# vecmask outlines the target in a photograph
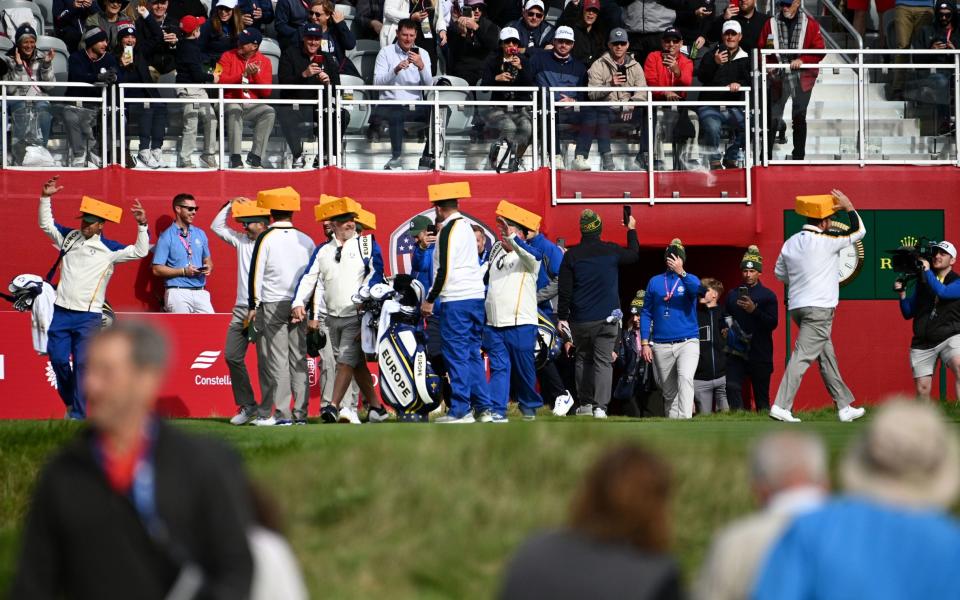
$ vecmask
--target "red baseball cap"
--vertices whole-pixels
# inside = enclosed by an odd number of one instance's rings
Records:
[[[205,17],[198,17],[191,15],[187,15],[180,20],[180,28],[185,35],[190,35],[197,29],[203,25],[206,21]]]
[[[583,11],[592,10],[600,11],[600,0],[583,0]]]

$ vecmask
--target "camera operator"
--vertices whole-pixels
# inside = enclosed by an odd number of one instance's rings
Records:
[[[918,399],[926,401],[930,400],[932,377],[937,359],[950,368],[956,378],[960,372],[960,293],[960,277],[952,270],[957,254],[955,246],[946,240],[931,245],[932,254],[929,260],[922,258],[917,259],[923,269],[912,294],[908,298],[903,280],[899,279],[894,283],[894,289],[899,295],[901,313],[905,319],[913,319],[913,335],[910,348],[910,358]],[[955,380],[955,392],[960,398],[960,378]]]

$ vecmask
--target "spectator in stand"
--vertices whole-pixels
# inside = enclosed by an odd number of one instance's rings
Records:
[[[922,28],[931,24],[934,19],[934,4],[927,0],[896,0],[894,10],[894,23],[896,48],[901,49],[910,48],[913,39]],[[908,69],[895,69],[893,81],[888,99],[902,101],[904,97],[904,86]],[[909,56],[901,54],[895,57],[895,63],[901,64],[909,62]]]
[[[517,30],[520,37],[520,50],[525,53],[534,49],[541,49],[548,50],[552,49],[552,39],[555,29],[545,18],[545,8],[542,0],[526,0],[521,18],[506,25]]]
[[[726,394],[725,336],[722,332],[726,329],[724,309],[717,304],[723,293],[723,285],[719,280],[712,278],[705,278],[701,280],[702,295],[699,299],[697,311],[700,347],[699,361],[694,377],[694,400],[698,414],[709,414],[713,412],[729,412],[729,407]]]
[[[660,45],[662,32],[667,28],[673,26],[676,18],[676,10],[680,5],[680,0],[633,0],[628,2],[624,0],[625,7],[623,17],[625,28],[628,32],[630,45],[638,62],[645,64],[647,55],[656,50]]]
[[[739,45],[742,35],[740,22],[730,20],[723,24],[723,42],[717,45],[715,50],[702,58],[697,73],[698,78],[705,86],[727,87],[730,92],[702,92],[698,99],[713,101],[742,100],[741,87],[750,86],[752,79],[752,63],[748,54]],[[743,108],[731,106],[704,106],[697,109],[701,130],[701,137],[711,170],[740,167],[738,157],[744,146],[745,136],[745,117]],[[720,138],[723,122],[729,126],[733,134],[733,140],[721,154]]]
[[[336,10],[334,3],[330,0],[312,0],[308,17],[308,23],[317,26],[321,32],[318,53],[325,56],[325,70],[359,77],[361,76],[352,61],[347,58],[346,51],[356,48],[356,39],[347,24],[342,13]],[[301,28],[296,37],[295,43],[296,47],[302,47],[302,34],[305,29]],[[285,50],[295,44],[290,44]]]
[[[144,52],[147,56],[149,65],[160,74],[165,74],[174,71],[176,66],[176,50],[180,35],[179,23],[169,14],[169,0],[151,0],[149,4],[149,10],[146,15],[138,10],[140,15],[136,22],[136,29],[138,38],[137,45],[142,50],[150,48],[150,52]],[[157,27],[153,27],[154,22]]]
[[[825,55],[819,54],[787,54],[767,57],[767,63],[789,63],[789,70],[781,69],[768,70],[769,89],[768,130],[771,134],[768,143],[768,151],[772,155],[775,139],[771,133],[786,129],[781,120],[787,100],[791,100],[792,111],[793,147],[791,159],[804,160],[807,130],[806,117],[807,109],[818,74],[818,68],[802,67],[801,65],[821,62]],[[785,49],[824,49],[825,45],[818,22],[800,10],[801,0],[777,0],[780,11],[775,18],[768,19],[761,31],[760,37],[768,48]]]
[[[541,534],[526,541],[507,564],[499,600],[558,599],[624,600],[675,600],[682,597],[680,567],[668,556],[669,540],[671,477],[668,465],[654,454],[634,445],[622,445],[604,453],[588,471],[571,506],[569,523],[565,529]]]
[[[243,28],[256,28],[262,32],[265,26],[274,22],[275,17],[273,4],[272,0],[239,0],[235,9],[241,16]],[[216,17],[216,7],[211,7],[209,17],[211,20]]]
[[[119,44],[119,27],[133,21],[123,12],[129,4],[129,0],[97,0],[100,9],[87,17],[84,29],[98,28],[107,35],[108,51],[113,52]]]
[[[601,0],[583,0],[581,9],[581,3],[572,1],[568,3],[557,22],[559,26],[569,26],[574,30],[575,41],[572,53],[574,57],[589,68],[593,63],[605,51],[608,37],[606,26],[600,21]]]
[[[15,38],[16,46],[5,52],[0,58],[4,81],[45,82],[55,82],[53,66],[55,54],[52,49],[42,53],[36,48],[37,34],[31,25],[24,23],[17,28]],[[22,164],[29,147],[46,149],[50,134],[52,118],[48,101],[27,101],[8,99],[7,110],[12,117],[12,136],[13,146],[11,150],[15,164]],[[50,88],[37,86],[7,87],[7,96],[25,96],[36,97],[49,96]]]
[[[797,517],[768,554],[751,595],[754,600],[944,598],[955,598],[960,585],[960,571],[954,568],[960,557],[960,523],[949,512],[960,492],[960,451],[954,426],[948,425],[939,409],[905,399],[886,403],[847,451],[840,468],[840,477],[846,494],[807,514]]]
[[[743,401],[743,388],[745,380],[749,376],[756,411],[768,411],[770,406],[769,395],[770,378],[773,370],[773,332],[778,326],[778,302],[776,294],[760,282],[763,265],[763,260],[756,245],[750,245],[744,255],[740,265],[743,284],[736,290],[731,290],[726,299],[726,313],[730,318],[726,339],[726,393],[729,405],[732,410],[750,409]]]
[[[871,0],[847,0],[845,4],[847,9],[853,11],[852,25],[861,37],[866,41],[867,25],[870,18]],[[889,48],[888,41],[886,37],[884,13],[894,8],[894,0],[875,0],[873,4],[876,10],[879,25],[877,48],[884,49]]]
[[[465,15],[459,18],[449,35],[450,57],[449,73],[467,81],[469,85],[474,85],[481,80],[485,64],[491,54],[498,51],[499,29],[486,15],[487,6],[483,0],[465,0]]]
[[[645,302],[641,316],[641,350],[644,360],[653,364],[658,373],[657,379],[662,389],[668,417],[674,419],[692,419],[694,404],[694,376],[698,365],[700,348],[698,330],[697,309],[699,292],[701,285],[700,279],[685,270],[686,256],[685,249],[679,238],[674,238],[664,252],[666,271],[651,278],[646,289]]]
[[[706,39],[709,34],[709,29],[714,25],[715,0],[682,0],[676,10],[677,14],[674,26],[681,32],[684,45],[688,54],[695,58],[706,43]]]
[[[56,37],[62,39],[70,52],[79,49],[82,36],[87,29],[86,22],[88,18],[99,11],[99,4],[93,0],[54,0],[53,6],[54,24],[54,30]]]
[[[383,86],[428,86],[433,84],[428,54],[419,52],[415,45],[417,24],[410,20],[405,20],[400,23],[397,35],[397,42],[381,48],[377,56],[374,75],[374,85]],[[401,158],[404,133],[404,123],[409,121],[426,122],[431,114],[428,106],[418,105],[411,110],[405,105],[381,105],[382,112],[388,122],[391,146],[391,158],[384,167],[388,170],[403,168],[403,163]],[[423,97],[421,92],[399,89],[380,92],[380,100],[419,100]],[[421,166],[427,161],[432,162],[429,152],[430,140],[425,145]]]
[[[126,91],[126,97],[138,97],[155,100],[137,104],[126,105],[132,114],[138,114],[139,150],[136,159],[137,166],[153,169],[162,167],[162,151],[168,119],[167,105],[159,100],[161,96],[159,90],[151,88],[133,88]],[[143,19],[140,21],[152,30],[146,47],[139,47],[137,33],[133,24],[128,24],[119,28],[120,44],[115,53],[122,69],[127,83],[154,84],[148,61],[153,52],[153,40],[161,40],[162,33],[156,21]],[[147,8],[141,5],[137,10],[149,16]],[[122,147],[127,147],[125,139]]]
[[[358,0],[356,7],[357,12],[354,19],[358,29],[359,37],[363,39],[370,39],[379,40],[380,34],[383,27],[384,13],[384,4],[383,0]]]
[[[206,103],[183,103],[183,125],[179,158],[179,167],[194,168],[193,153],[196,147],[198,121],[203,120],[204,136],[204,148],[200,158],[201,166],[214,169],[218,167],[219,142],[217,132],[217,114],[213,105]],[[205,69],[204,55],[200,41],[200,33],[206,18],[189,15],[180,20],[180,29],[184,35],[177,45],[176,82],[180,84],[208,84],[214,82],[214,75]],[[205,100],[209,98],[207,91],[201,88],[180,87],[176,90],[178,98],[195,98],[199,100]]]
[[[542,89],[545,94],[550,87],[586,87],[587,73],[586,67],[572,56],[575,37],[571,27],[561,26],[555,32],[552,52],[537,52],[530,60],[529,66],[534,84]],[[555,161],[557,168],[564,168],[564,163],[560,130],[564,128],[571,128],[579,124],[579,114],[570,110],[559,110],[558,116],[555,152],[556,156]],[[554,100],[558,103],[574,102],[581,97],[579,92],[555,92]]]
[[[591,170],[587,159],[594,136],[597,140],[598,150],[601,156],[601,171],[616,171],[611,147],[610,136],[610,123],[628,123],[632,127],[643,118],[643,110],[628,104],[646,101],[647,93],[642,91],[587,92],[588,100],[595,101],[620,102],[621,106],[603,107],[583,107],[582,120],[572,169],[580,171]],[[621,28],[616,28],[609,34],[608,49],[588,70],[588,86],[593,87],[645,87],[646,83],[642,66],[628,53],[629,45],[627,32]]]
[[[200,45],[204,54],[204,65],[214,65],[219,62],[222,55],[236,49],[239,32],[243,30],[241,13],[236,8],[238,0],[217,0],[215,6],[216,15],[200,27]]]
[[[825,500],[829,487],[829,478],[826,449],[820,438],[810,434],[782,431],[765,435],[753,447],[750,454],[750,475],[752,492],[762,509],[758,512],[741,518],[716,533],[697,580],[694,596],[695,600],[748,600],[754,584],[771,548],[795,518],[819,508]]]
[[[955,126],[953,107],[955,100],[952,78],[946,69],[925,73],[917,86],[917,98],[920,104],[932,105],[934,113],[934,122],[937,134],[947,134],[953,131]],[[930,24],[920,29],[915,36],[912,45],[914,49],[930,49],[949,51],[960,48],[960,28],[957,21],[957,9],[953,0],[939,0],[935,7],[935,20]],[[948,66],[952,64],[953,56],[945,51],[942,55],[921,55],[913,57],[915,62],[941,64]]]
[[[436,76],[438,63],[437,48],[438,37],[442,28],[444,37],[440,40],[445,42],[446,30],[446,23],[440,20],[433,0],[384,0],[384,26],[381,30],[380,39],[382,47],[393,43],[397,33],[397,26],[403,19],[408,19],[414,22],[417,28],[417,35],[415,39],[415,45],[428,53],[430,57],[431,74]]]
[[[619,267],[639,262],[639,249],[635,218],[631,216],[627,225],[626,248],[601,240],[602,221],[594,211],[586,209],[580,215],[581,243],[565,253],[559,275],[558,329],[573,341],[577,353],[576,362],[577,393],[581,404],[577,414],[591,414],[598,419],[606,419],[606,410],[611,398],[613,353],[619,332]]]
[[[252,168],[263,168],[262,157],[275,121],[275,109],[266,103],[229,103],[225,108],[228,139],[230,148],[230,168],[243,168],[245,162],[240,158],[244,122],[252,122],[254,131],[253,144],[251,150],[246,159],[246,165]],[[238,46],[236,50],[225,53],[218,63],[219,76],[215,73],[215,81],[222,84],[241,84],[268,85],[272,83],[272,66],[270,60],[258,50],[263,37],[256,28],[242,29],[238,37]],[[268,99],[271,93],[270,89],[231,89],[224,92],[224,98],[236,100]]]
[[[652,52],[647,57],[644,67],[644,74],[648,87],[687,87],[692,85],[694,66],[693,61],[681,51],[683,40],[682,35],[675,27],[669,27],[661,34],[661,50]],[[692,137],[694,129],[685,107],[677,107],[676,112],[665,107],[660,111],[654,111],[654,124],[655,132],[659,118],[663,117],[663,139],[673,142],[675,148],[682,146],[688,138]],[[649,165],[648,136],[645,122],[641,122],[641,151],[636,158],[641,170],[646,170]],[[680,91],[652,92],[654,100],[680,101],[686,98],[686,92]],[[684,135],[687,131],[691,135]]]
[[[281,97],[285,99],[300,99],[311,102],[298,105],[286,105],[278,106],[281,129],[293,156],[293,168],[303,168],[307,165],[303,153],[303,148],[301,123],[309,123],[311,127],[310,132],[315,132],[320,124],[319,136],[333,144],[332,132],[328,131],[326,118],[320,123],[317,86],[337,86],[340,82],[340,76],[337,69],[335,56],[322,50],[323,33],[318,25],[308,22],[299,36],[302,41],[298,47],[290,46],[283,50],[278,68],[280,84],[304,86],[303,89],[281,91]],[[321,156],[317,155],[313,163],[313,169],[320,166]],[[344,110],[345,122],[349,123],[349,115]]]
[[[175,219],[172,225],[161,233],[153,250],[153,275],[165,280],[164,308],[167,312],[185,314],[212,314],[214,311],[210,301],[210,293],[205,290],[206,281],[212,270],[213,265],[206,234],[201,228],[192,225],[198,210],[197,200],[190,194],[180,193],[173,198],[172,205]]]
[[[766,47],[766,39],[761,37],[761,31],[771,16],[756,9],[756,0],[740,0],[739,5],[729,5],[724,11],[719,18],[714,19],[706,37],[708,42],[713,43],[722,41],[722,25],[728,21],[735,21],[740,24],[742,35],[740,47],[750,54],[753,49]]]
[[[528,59],[521,52],[519,33],[513,28],[507,27],[500,31],[501,52],[490,56],[486,64],[481,82],[482,86],[531,86],[532,82]],[[521,158],[532,140],[532,114],[531,109],[517,106],[495,106],[484,112],[484,120],[487,127],[499,131],[500,137],[515,145],[516,150],[513,159],[506,169],[511,172],[518,171]],[[530,101],[530,93],[506,91],[492,93],[491,100],[515,102]],[[489,164],[489,168],[494,169],[497,165]]]
[[[97,27],[93,27],[85,32],[83,39],[84,49],[78,50],[71,54],[68,61],[68,80],[72,82],[81,82],[99,85],[94,88],[75,88],[70,94],[100,99],[102,92],[102,87],[124,82],[126,73],[121,69],[114,55],[108,52],[107,34]],[[95,129],[100,121],[100,108],[98,103],[96,109],[88,108],[89,104],[85,106],[65,106],[63,115],[72,167],[91,166],[97,168],[101,166],[99,157],[96,153],[98,138],[94,133]]]
[[[201,0],[169,0],[169,6],[167,12],[168,16],[174,24],[179,24],[182,19],[188,15],[198,18],[202,17],[206,20],[207,11],[205,6]]]
[[[303,25],[308,22],[310,3],[306,0],[277,0],[275,7],[275,28],[277,33],[279,45],[283,48],[291,44],[295,44],[298,33]]]

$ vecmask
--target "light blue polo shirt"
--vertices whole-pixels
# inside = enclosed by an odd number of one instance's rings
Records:
[[[204,263],[204,259],[210,256],[208,241],[205,233],[202,229],[189,225],[186,238],[182,236],[182,230],[174,223],[160,235],[154,249],[153,264],[178,269],[186,268],[189,263],[200,269]],[[204,287],[206,276],[199,274],[191,277],[180,276],[171,278],[166,281],[166,287]],[[187,249],[188,245],[190,249],[189,254]]]

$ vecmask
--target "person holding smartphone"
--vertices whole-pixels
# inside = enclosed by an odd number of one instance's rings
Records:
[[[730,91],[702,92],[698,98],[706,101],[743,100],[743,93],[739,90],[752,84],[752,62],[749,55],[740,45],[742,38],[742,28],[739,22],[730,20],[723,24],[723,40],[713,52],[703,58],[696,74],[704,86],[725,87]],[[698,107],[697,112],[701,129],[701,138],[705,147],[701,150],[707,155],[710,169],[738,168],[738,155],[744,149],[745,135],[745,116],[742,107],[713,105]],[[721,149],[721,132],[724,122],[729,126],[733,134],[733,138],[725,149]]]
[[[190,193],[179,193],[173,199],[174,223],[159,236],[154,252],[152,272],[155,276],[165,280],[164,308],[167,312],[184,314],[189,313],[210,314],[214,313],[209,292],[205,290],[206,279],[212,272],[213,264],[206,234],[202,229],[193,225],[199,207],[195,198]]]
[[[140,6],[141,21],[150,31],[150,35],[143,37],[144,45],[139,44],[138,32],[133,24],[128,23],[119,28],[119,45],[116,51],[118,61],[128,83],[150,84],[154,83],[150,68],[150,57],[154,55],[154,50],[157,45],[162,43],[162,34],[158,23],[150,17],[146,7]],[[162,149],[168,120],[167,105],[161,101],[128,104],[129,114],[137,118],[139,125],[139,149],[134,165],[154,169],[162,167]],[[147,87],[127,89],[126,96],[160,100],[160,90]]]

